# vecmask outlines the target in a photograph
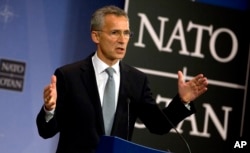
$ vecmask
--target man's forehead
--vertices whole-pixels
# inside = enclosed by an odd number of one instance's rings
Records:
[[[109,17],[107,16],[104,21],[104,25],[102,26],[107,27],[119,30],[122,29],[129,29],[129,23],[128,19],[124,16],[111,16]]]

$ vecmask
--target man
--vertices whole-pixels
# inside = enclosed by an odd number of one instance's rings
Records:
[[[117,136],[121,138],[131,140],[135,122],[139,118],[152,133],[159,134],[163,134],[167,133],[171,130],[172,126],[166,118],[166,115],[175,126],[186,117],[195,112],[193,101],[207,90],[207,78],[200,74],[195,77],[189,82],[184,82],[182,72],[178,71],[178,93],[173,99],[169,106],[161,110],[153,99],[151,91],[148,85],[148,80],[145,74],[121,61],[125,55],[128,42],[131,35],[128,16],[122,9],[114,6],[107,6],[97,10],[93,15],[91,21],[91,37],[97,48],[96,52],[92,54],[84,60],[63,66],[57,69],[51,79],[51,83],[44,88],[44,104],[37,117],[37,125],[40,136],[44,138],[50,138],[59,132],[59,140],[57,148],[57,153],[93,153],[98,145],[99,139],[102,135],[106,135]],[[115,94],[113,94],[115,101],[115,111],[112,117],[112,124],[111,133],[106,132],[107,128],[105,127],[106,117],[102,108],[104,104],[104,91],[108,76],[104,69],[112,67],[114,72],[113,76],[115,84]]]

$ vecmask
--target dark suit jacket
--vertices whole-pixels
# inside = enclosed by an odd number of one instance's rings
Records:
[[[60,132],[59,140],[57,149],[57,153],[93,153],[98,144],[100,136],[104,135],[104,126],[102,112],[94,70],[91,58],[92,55],[84,60],[56,69],[55,74],[57,77],[57,91],[58,95],[57,104],[54,117],[47,123],[45,120],[45,113],[43,107],[37,117],[37,125],[40,136],[44,138],[50,138],[59,132]],[[171,125],[163,114],[163,111],[171,121],[176,125],[187,116],[191,115],[195,111],[193,106],[191,103],[191,110],[187,109],[180,100],[178,95],[175,96],[169,106],[161,110],[153,99],[151,91],[149,87],[147,78],[145,74],[126,64],[121,61],[120,64],[120,69],[121,77],[118,102],[112,131],[112,135],[131,140],[131,138],[135,123],[138,117],[146,126],[150,132],[157,134],[164,134],[169,132],[172,127]]]

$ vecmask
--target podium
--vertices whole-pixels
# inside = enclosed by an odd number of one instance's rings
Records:
[[[168,152],[159,150],[151,148],[141,145],[136,144],[132,142],[128,141],[118,137],[106,136],[102,136],[100,140],[100,142],[97,148],[96,153],[170,153]]]

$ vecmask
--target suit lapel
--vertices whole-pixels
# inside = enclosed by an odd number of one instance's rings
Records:
[[[129,107],[128,103],[129,95],[128,96],[129,85],[127,77],[129,75],[129,71],[126,66],[121,63],[123,62],[120,62],[120,86],[117,105],[115,116],[115,117],[113,125],[113,129],[112,131],[116,131],[114,129],[118,129],[116,128],[118,127],[120,122],[125,122],[123,121],[122,121],[120,116],[129,116],[125,114],[129,113],[128,112],[128,107]],[[125,126],[124,128],[126,128]]]
[[[92,104],[94,105],[93,108],[95,109],[95,113],[98,121],[100,126],[97,126],[99,134],[101,135],[104,134],[104,123],[102,113],[102,109],[97,86],[95,74],[91,58],[93,56],[89,56],[84,62],[81,67],[82,72],[81,73],[81,78],[83,81],[84,85],[86,88]]]

